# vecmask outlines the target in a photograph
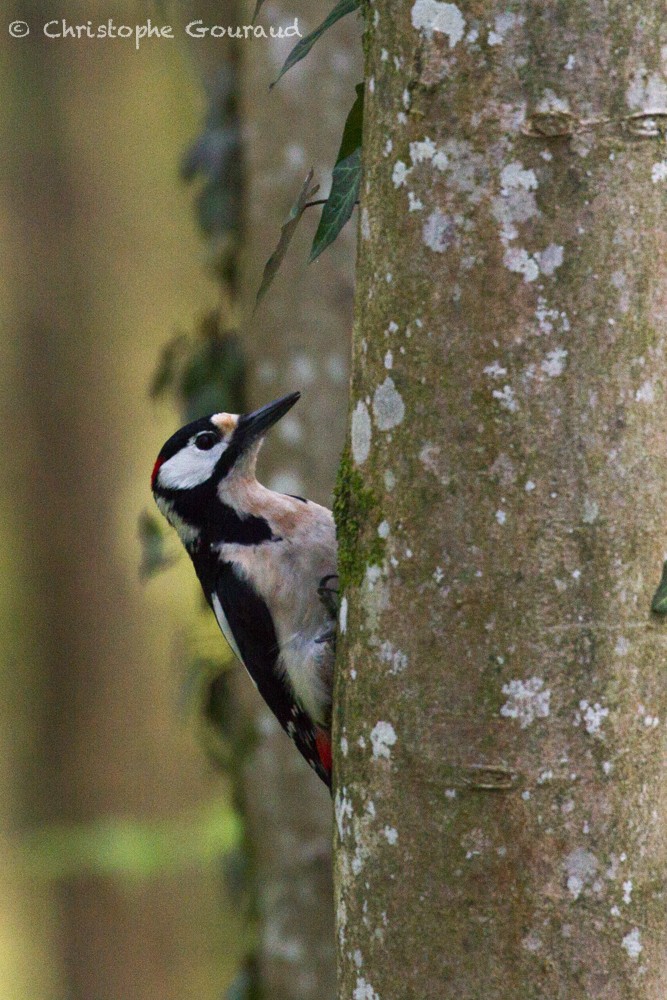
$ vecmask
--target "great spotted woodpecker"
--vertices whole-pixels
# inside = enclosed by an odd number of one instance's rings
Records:
[[[206,598],[229,645],[246,668],[265,701],[307,761],[327,785],[331,785],[331,752],[330,731],[335,628],[335,612],[332,597],[336,575],[336,539],[332,512],[311,501],[270,491],[255,479],[256,459],[265,434],[300,398],[297,391],[246,415],[220,413],[196,420],[176,432],[163,446],[155,463],[151,483],[157,506],[178,533],[192,561]]]

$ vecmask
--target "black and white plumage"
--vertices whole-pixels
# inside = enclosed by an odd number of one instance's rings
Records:
[[[333,606],[325,597],[335,587],[336,564],[335,528],[331,512],[314,502],[270,491],[257,481],[255,471],[257,455],[266,431],[296,403],[300,393],[292,393],[246,416],[220,413],[194,421],[175,433],[163,446],[153,469],[152,488],[158,507],[178,533],[191,558],[206,597],[229,644],[247,670],[267,704],[304,757],[330,787],[331,781],[331,754],[330,733],[335,624]]]

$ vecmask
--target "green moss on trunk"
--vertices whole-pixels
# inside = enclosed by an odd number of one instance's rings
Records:
[[[338,569],[341,595],[351,586],[361,584],[367,565],[381,565],[384,557],[385,544],[376,531],[381,519],[378,500],[372,489],[366,486],[360,472],[354,467],[349,447],[345,447],[338,470],[334,496],[333,510],[338,540]],[[368,529],[374,527],[374,532]]]

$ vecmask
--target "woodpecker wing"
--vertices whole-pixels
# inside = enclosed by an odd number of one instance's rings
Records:
[[[319,729],[296,701],[278,663],[278,642],[272,619],[266,604],[254,588],[231,562],[221,562],[211,599],[211,603],[221,630],[250,675],[262,697],[305,759],[327,785],[331,787],[331,763],[328,736]]]

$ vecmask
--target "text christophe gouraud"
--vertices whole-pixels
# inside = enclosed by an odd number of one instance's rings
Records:
[[[117,24],[112,18],[98,24],[89,20],[83,23],[74,24],[64,18],[46,21],[38,28],[47,39],[101,40],[132,39],[138,51],[143,40],[156,39],[174,40],[178,31],[194,39],[215,38],[229,38],[245,40],[276,38],[302,38],[297,17],[289,25],[265,27],[261,25],[210,25],[199,19],[191,21],[182,28],[175,29],[172,25],[154,25],[150,19],[135,25]],[[8,26],[9,34],[15,38],[24,38],[31,34],[32,27],[26,20],[14,20]]]

